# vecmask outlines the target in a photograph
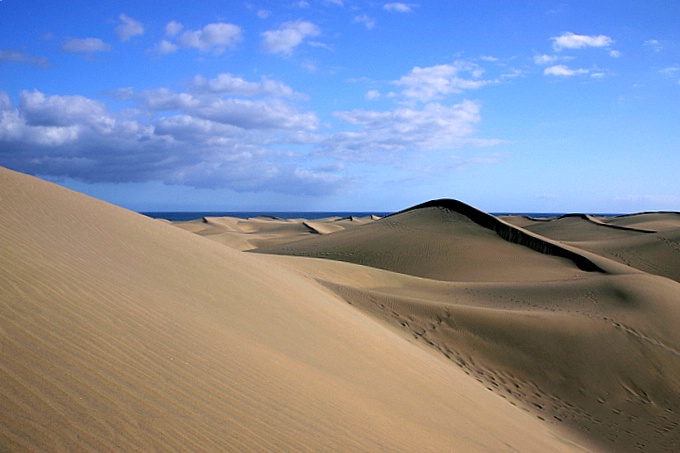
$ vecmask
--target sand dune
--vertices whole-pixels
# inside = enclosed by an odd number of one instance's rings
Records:
[[[589,216],[569,216],[547,220],[534,220],[518,217],[506,218],[509,222],[541,235],[600,255],[648,273],[664,276],[680,282],[680,213],[644,213],[635,215],[593,218]]]
[[[245,251],[268,246],[275,246],[305,238],[311,235],[318,234],[323,235],[354,228],[378,219],[378,217],[366,217],[362,218],[352,217],[345,218],[337,217],[316,220],[312,221],[305,219],[283,219],[263,216],[249,219],[242,219],[227,217],[208,217],[197,220],[185,222],[177,222],[175,225],[182,229],[207,237],[237,250]]]
[[[270,256],[245,254],[175,227],[112,206],[31,177],[0,169],[0,245],[1,357],[0,366],[0,444],[5,451],[291,451],[341,450],[346,451],[582,451],[588,440],[513,407],[477,383],[451,362],[412,342],[378,320],[368,317],[304,273],[306,264],[296,268]]]
[[[606,256],[595,256],[575,245],[605,243],[622,238],[655,236],[623,226],[615,228],[600,224],[600,220],[577,215],[535,224],[581,241],[565,243],[546,240],[547,248],[534,236],[525,237],[533,221],[524,224],[527,230],[496,232],[502,225],[457,202],[439,200],[416,207],[354,231],[312,238],[257,250],[261,252],[295,255],[278,259],[318,280],[350,303],[414,341],[440,353],[494,393],[550,423],[565,426],[588,436],[610,451],[676,451],[680,442],[680,310],[680,284],[615,262]],[[668,246],[653,253],[658,263],[669,268],[680,263],[680,248]],[[560,252],[561,246],[595,264],[589,271],[577,267],[572,255]]]
[[[1,346],[0,445],[7,451],[127,451],[131,450],[280,451],[677,451],[680,438],[680,288],[674,269],[680,268],[680,242],[675,213],[653,213],[615,218],[572,216],[546,221],[517,217],[496,218],[454,200],[435,200],[386,218],[339,219],[211,218],[173,224],[152,220],[31,177],[0,169],[0,245]]]
[[[390,216],[361,228],[325,236],[308,237],[303,240],[258,248],[255,252],[326,258],[350,262],[417,276],[450,281],[543,281],[575,277],[586,271],[601,271],[600,265],[587,255],[515,227],[470,207],[450,209],[446,206],[449,200],[436,203],[430,203]]]
[[[676,229],[680,228],[680,213],[674,212],[653,212],[651,213],[644,213],[605,218],[602,220],[611,225],[617,225],[629,227],[641,228],[658,231]]]

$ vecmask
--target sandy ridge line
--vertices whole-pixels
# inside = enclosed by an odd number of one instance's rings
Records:
[[[631,269],[620,265],[610,260],[606,260],[601,257],[547,238],[511,224],[492,215],[457,200],[449,199],[439,199],[426,202],[396,213],[394,215],[424,208],[435,207],[457,212],[464,215],[477,224],[496,233],[501,238],[509,242],[524,246],[543,254],[569,259],[580,269],[589,272],[612,273],[631,273]]]

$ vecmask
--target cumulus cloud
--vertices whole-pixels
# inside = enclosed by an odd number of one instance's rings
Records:
[[[183,25],[181,23],[174,21],[172,21],[167,24],[166,23],[165,32],[166,36],[171,37],[177,36],[183,29]]]
[[[412,6],[413,5],[399,2],[392,2],[386,3],[383,7],[386,11],[390,12],[407,13],[412,11]]]
[[[119,17],[121,24],[116,27],[115,32],[117,36],[120,41],[129,41],[132,37],[141,35],[145,32],[142,23],[122,13]]]
[[[220,54],[227,48],[232,48],[242,39],[242,28],[236,25],[227,23],[213,23],[205,26],[199,30],[187,30],[180,34],[177,39],[177,43],[183,47],[188,48],[194,48],[204,53],[211,52],[215,54]]]
[[[20,51],[14,50],[0,50],[0,62],[8,62],[24,64],[29,64],[41,67],[47,67],[50,65],[48,59],[43,57],[32,56]]]
[[[113,47],[98,38],[84,38],[80,39],[76,38],[70,38],[65,40],[62,46],[62,50],[73,53],[81,53],[90,54],[98,52],[109,52]]]
[[[557,76],[564,77],[569,77],[577,75],[586,74],[589,72],[587,69],[572,69],[565,65],[555,65],[549,67],[544,70],[544,74],[547,75]]]
[[[402,104],[387,110],[358,110],[335,112],[333,126],[321,122],[315,112],[304,109],[298,103],[303,97],[286,84],[272,79],[249,80],[227,73],[210,78],[198,75],[188,82],[183,92],[162,87],[144,90],[124,88],[111,93],[118,105],[128,103],[130,107],[114,112],[101,101],[82,96],[51,95],[36,90],[21,92],[15,106],[7,93],[0,92],[0,162],[11,168],[34,174],[73,178],[84,182],[141,182],[154,181],[198,187],[227,188],[239,191],[272,191],[302,194],[330,193],[354,181],[345,174],[343,162],[398,162],[392,156],[431,152],[446,152],[456,148],[493,146],[501,141],[475,137],[476,129],[481,119],[480,104],[467,100],[451,104],[428,100],[421,104]],[[439,87],[418,99],[433,99],[452,89]],[[479,68],[465,65],[465,71],[479,73]],[[380,92],[374,91],[367,97],[378,97]],[[411,88],[411,82],[404,82],[405,90]]]
[[[375,100],[380,98],[381,96],[380,92],[377,90],[370,90],[368,91],[367,91],[364,97],[367,100]]]
[[[273,130],[280,129],[303,130],[315,130],[318,126],[318,120],[315,114],[306,112],[300,112],[294,107],[278,100],[215,99],[207,103],[203,103],[193,111],[197,116],[221,123],[233,125],[243,129],[258,129]]]
[[[552,37],[553,43],[553,47],[555,51],[560,51],[564,49],[578,49],[586,47],[608,47],[615,42],[611,37],[604,35],[579,35],[569,32],[567,32],[557,37]]]
[[[262,33],[262,46],[265,51],[271,53],[280,53],[289,55],[299,45],[307,38],[320,35],[320,29],[315,25],[306,21],[285,22],[279,29],[266,31]]]
[[[265,95],[274,96],[301,97],[301,95],[296,94],[291,87],[281,82],[265,78],[258,82],[251,82],[227,73],[222,73],[212,79],[207,79],[199,75],[196,76],[192,82],[192,88],[197,91],[204,91],[214,93],[219,93],[243,96],[250,96]]]
[[[160,54],[167,54],[176,52],[179,48],[177,45],[167,40],[161,40],[161,41],[154,49],[154,51]]]
[[[111,125],[113,121],[106,113],[103,104],[80,95],[62,96],[48,96],[38,91],[22,91],[19,98],[19,107],[27,124],[31,126],[55,126],[59,127],[75,125]]]
[[[313,112],[306,112],[273,96],[287,91],[284,84],[273,81],[250,82],[230,76],[214,79],[198,78],[198,85],[191,84],[192,93],[173,92],[165,87],[138,92],[130,88],[118,90],[113,94],[121,101],[133,102],[136,108],[117,113],[112,112],[101,102],[82,96],[49,95],[36,90],[21,92],[17,105],[13,106],[8,94],[0,91],[0,160],[8,167],[35,174],[70,177],[88,182],[128,182],[161,181],[168,184],[183,184],[199,187],[225,187],[237,190],[272,190],[305,193],[333,191],[344,182],[334,171],[314,170],[307,165],[301,165],[294,154],[277,151],[271,145],[292,146],[312,141],[309,134],[318,128],[318,120]],[[249,99],[230,98],[233,91],[249,95]],[[210,82],[215,82],[214,92],[207,88]]]
[[[538,65],[543,65],[552,64],[560,60],[560,58],[561,57],[552,55],[543,54],[541,55],[535,55],[534,58],[534,63]]]
[[[242,40],[243,30],[238,26],[233,24],[220,22],[208,24],[197,30],[184,30],[184,26],[180,23],[175,21],[170,21],[165,28],[165,34],[168,39],[163,39],[154,47],[153,51],[160,54],[167,54],[175,52],[181,48],[196,49],[202,53],[211,53],[217,55],[223,53],[226,49],[235,47]]]
[[[82,96],[48,96],[35,90],[31,92],[25,90],[20,93],[18,107],[6,106],[0,117],[0,141],[11,147],[13,143],[40,145],[51,147],[75,143],[89,132],[102,136],[107,136],[114,132],[116,121],[106,111],[102,104]],[[32,150],[24,148],[25,152],[30,156]],[[26,155],[14,157],[28,159]]]
[[[476,89],[496,82],[481,79],[484,71],[481,67],[473,63],[465,62],[456,62],[452,64],[446,64],[427,67],[415,67],[406,75],[397,80],[393,84],[403,87],[402,95],[409,99],[425,102],[439,98],[454,93],[460,93],[466,90]],[[467,78],[462,76],[467,74]]]
[[[359,129],[336,134],[326,139],[320,149],[342,159],[373,161],[383,155],[408,150],[448,150],[465,146],[491,146],[501,142],[494,139],[481,139],[472,137],[476,125],[481,121],[479,103],[467,100],[460,103],[448,106],[437,103],[429,103],[420,108],[399,108],[387,111],[357,110],[336,113],[335,118]]]
[[[9,96],[6,92],[2,91],[0,91],[0,112],[7,110],[10,110],[12,107],[12,103]]]

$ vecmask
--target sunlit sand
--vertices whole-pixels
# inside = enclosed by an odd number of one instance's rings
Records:
[[[272,219],[209,218],[175,224],[151,219],[26,175],[0,168],[0,323],[2,358],[0,362],[0,450],[9,451],[678,451],[680,436],[680,214],[648,213],[622,217],[569,216],[550,220],[512,216],[496,218],[454,200],[436,200],[384,218]]]

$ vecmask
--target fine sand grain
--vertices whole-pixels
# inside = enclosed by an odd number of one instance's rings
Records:
[[[0,168],[0,303],[1,360],[0,365],[0,451],[679,451],[680,437],[680,287],[673,270],[680,267],[677,218],[675,213],[650,213],[622,218],[572,216],[547,222],[512,216],[500,220],[453,200],[436,200],[385,218],[274,219],[209,218],[172,224],[150,219],[26,175]]]
[[[298,270],[263,255],[244,254],[197,235],[9,170],[0,169],[0,244],[1,358],[0,365],[0,443],[3,451],[497,451],[582,451],[588,440],[545,423],[498,398],[449,361],[409,341],[379,320],[374,320]]]

